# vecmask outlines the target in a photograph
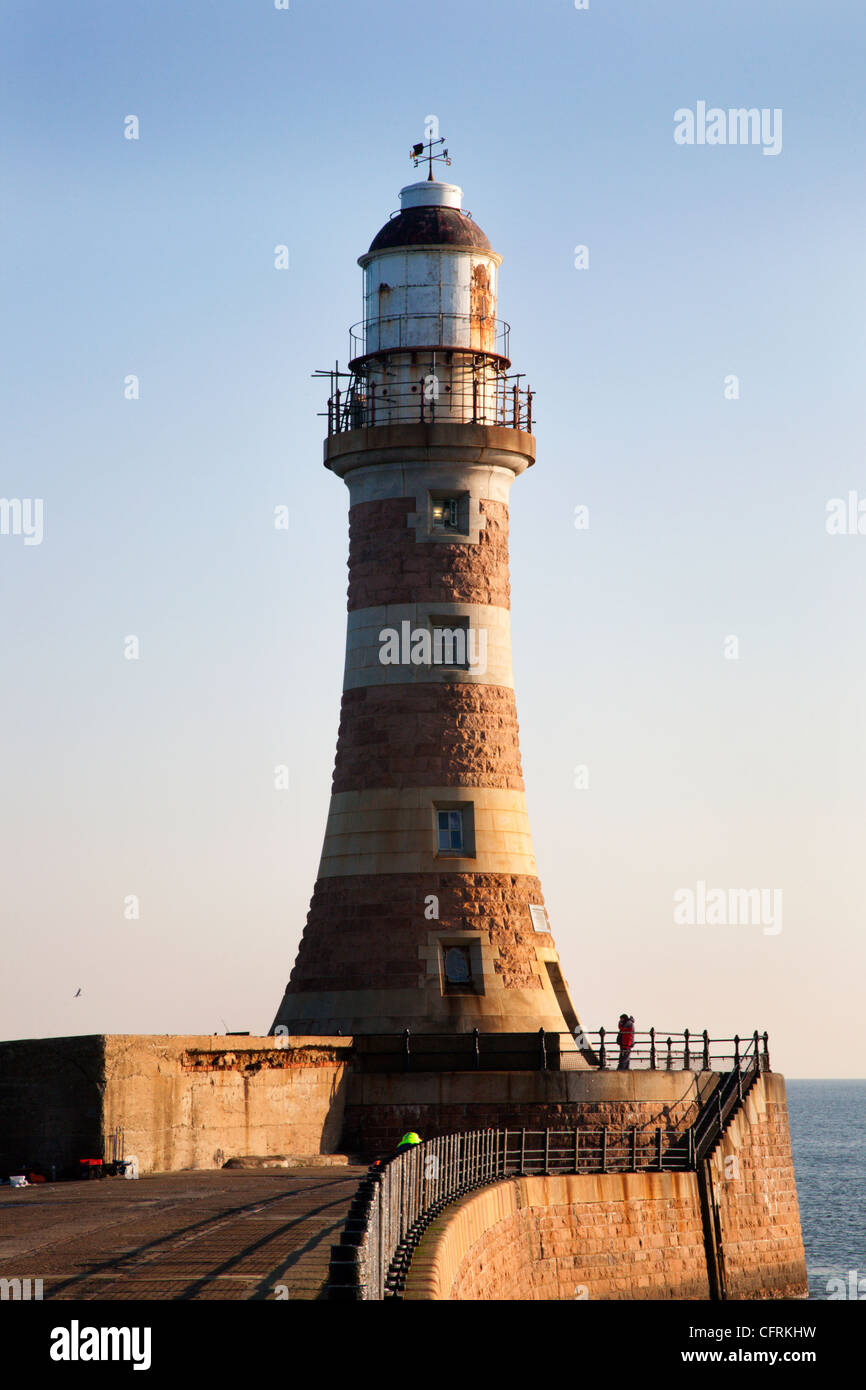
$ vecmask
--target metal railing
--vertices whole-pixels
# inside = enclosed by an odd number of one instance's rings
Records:
[[[474,424],[505,427],[532,433],[534,391],[520,383],[524,374],[507,374],[494,368],[487,359],[462,363],[459,370],[432,359],[428,362],[415,364],[412,377],[373,379],[365,374],[332,369],[314,374],[331,380],[326,411],[320,413],[327,417],[329,437],[349,430],[404,423]]]
[[[676,1129],[605,1126],[564,1130],[492,1129],[439,1136],[403,1152],[382,1166],[374,1165],[358,1187],[339,1244],[331,1248],[328,1296],[333,1299],[378,1300],[401,1294],[414,1250],[428,1226],[445,1207],[472,1190],[516,1176],[638,1172],[695,1171],[708,1157],[762,1070],[761,1038],[756,1031],[736,1053],[736,1065],[717,1081],[699,1107],[693,1124]]]
[[[742,1054],[738,1055],[736,1065],[720,1082],[708,1098],[690,1129],[691,1141],[695,1167],[709,1156],[756,1079],[765,1069],[757,1033]],[[763,1040],[766,1047],[766,1033]]]
[[[652,1029],[634,1034],[634,1043],[625,1059],[616,1043],[616,1030],[600,1029],[594,1032],[557,1033],[541,1029],[536,1033],[483,1033],[479,1031],[447,1034],[412,1033],[408,1028],[401,1034],[357,1035],[352,1053],[357,1069],[365,1072],[499,1070],[585,1070],[587,1066],[600,1070],[625,1069],[663,1071],[732,1071],[758,1038],[761,1070],[770,1071],[768,1033],[712,1039],[707,1030],[672,1031]]]
[[[692,1157],[689,1142],[674,1144],[660,1127],[651,1132],[610,1126],[599,1129],[545,1130],[490,1130],[440,1136],[402,1153],[381,1169],[372,1169],[361,1184],[349,1213],[340,1244],[331,1248],[330,1295],[378,1300],[400,1291],[414,1249],[427,1226],[444,1207],[476,1188],[515,1176],[656,1171],[688,1171]]]
[[[595,1032],[585,1033],[578,1029],[574,1035],[581,1048],[580,1057],[599,1069],[619,1069],[621,1061],[628,1062],[622,1069],[665,1071],[685,1070],[698,1071],[725,1071],[736,1068],[742,1055],[750,1049],[755,1038],[762,1044],[761,1065],[763,1070],[770,1071],[768,1034],[736,1035],[730,1038],[711,1038],[707,1030],[684,1030],[680,1032],[651,1028],[644,1032],[635,1031],[633,1044],[626,1059],[621,1059],[621,1050],[616,1041],[616,1030],[601,1028]],[[562,1054],[563,1069],[568,1069],[570,1062],[568,1054]]]
[[[406,313],[374,317],[352,325],[350,329],[350,356],[352,360],[391,350],[435,349],[439,351],[468,351],[487,352],[506,359],[510,357],[510,324],[496,317],[443,312],[426,314]]]

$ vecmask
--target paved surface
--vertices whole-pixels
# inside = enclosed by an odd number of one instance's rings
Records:
[[[331,1247],[337,1241],[364,1167],[345,1167],[337,1169],[243,1170],[195,1171],[146,1177],[136,1181],[117,1179],[40,1185],[14,1192],[0,1187],[0,1277],[42,1278],[44,1299],[261,1300],[281,1298],[314,1300],[322,1295]]]

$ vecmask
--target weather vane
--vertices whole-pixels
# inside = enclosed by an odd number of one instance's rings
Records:
[[[428,160],[429,166],[428,181],[433,181],[433,160],[442,160],[445,164],[450,166],[451,162],[447,148],[434,153],[435,146],[444,144],[444,136],[435,140],[431,137],[428,141],[414,144],[409,154],[415,168],[424,159]]]

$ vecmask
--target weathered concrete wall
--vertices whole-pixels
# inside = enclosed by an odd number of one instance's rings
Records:
[[[780,1074],[764,1074],[749,1094],[741,1111],[734,1117],[711,1161],[713,1193],[721,1230],[721,1267],[728,1298],[772,1298],[804,1296],[806,1288],[805,1259],[789,1131],[785,1081]]]
[[[413,1260],[404,1296],[413,1299],[484,1300],[663,1299],[709,1299],[709,1286],[696,1175],[654,1173],[586,1176],[515,1178],[467,1196],[441,1216],[424,1236]]]
[[[774,1074],[760,1077],[711,1159],[713,1209],[703,1212],[697,1173],[657,1173],[590,1175],[512,1179],[471,1194],[445,1210],[423,1237],[412,1263],[405,1296],[417,1299],[485,1300],[550,1299],[709,1299],[716,1256],[727,1299],[805,1297],[807,1282],[788,1129],[784,1079]]]
[[[137,1154],[142,1172],[221,1166],[228,1158],[248,1155],[329,1153],[338,1147],[343,1121],[346,1070],[352,1042],[351,1038],[292,1038],[289,1046],[277,1047],[273,1037],[109,1035],[0,1043],[0,1097],[3,1101],[0,1170],[26,1158],[30,1165],[75,1165],[80,1157],[110,1157],[110,1137],[118,1126],[122,1129],[126,1155]]]
[[[716,1073],[658,1072],[537,1071],[533,1072],[479,1072],[351,1074],[348,1085],[343,1146],[351,1152],[373,1156],[393,1150],[402,1133],[413,1128],[426,1139],[441,1134],[492,1127],[529,1129],[615,1126],[678,1129],[694,1120],[696,1099],[716,1082]]]
[[[110,1036],[106,1038],[106,1090],[104,1116],[107,1135],[118,1125],[124,1130],[126,1150],[138,1155],[143,1171],[173,1171],[184,1168],[219,1167],[232,1156],[277,1154],[315,1154],[335,1151],[343,1124],[344,1077],[352,1039],[339,1038],[291,1039],[291,1047],[275,1047],[273,1038]]]

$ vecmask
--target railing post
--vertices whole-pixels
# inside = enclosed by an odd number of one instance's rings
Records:
[[[669,1072],[672,1068],[672,1041],[669,1036],[667,1039],[667,1063],[666,1068]]]
[[[703,1033],[704,1050],[703,1051],[703,1070],[709,1070],[710,1066],[710,1043],[708,1031],[705,1029]]]
[[[770,1059],[768,1045],[768,1033],[765,1031],[762,1036],[764,1049],[763,1060],[764,1065],[763,1069],[768,1072],[771,1070],[770,1063]]]
[[[599,1059],[599,1068],[604,1070],[606,1063],[605,1036],[605,1030],[602,1026],[599,1031],[600,1038]]]
[[[525,1159],[526,1131],[524,1127],[521,1131],[520,1171],[522,1177],[525,1173]]]
[[[576,1174],[579,1170],[579,1153],[580,1131],[576,1126],[574,1133],[574,1171]]]
[[[657,1126],[656,1133],[656,1159],[658,1171],[661,1171],[663,1167],[662,1137],[662,1129]]]
[[[527,423],[527,430],[530,434],[532,431],[532,404],[533,392],[527,390],[527,412],[528,416]]]
[[[550,1132],[549,1128],[545,1128],[545,1135],[544,1158],[544,1171],[546,1175],[549,1171],[549,1146]]]
[[[650,1027],[650,1070],[656,1070],[655,1031],[654,1027]]]
[[[540,1055],[540,1069],[547,1070],[547,1056],[545,1038],[545,1031],[543,1027],[539,1029]]]
[[[371,382],[370,389],[370,422],[371,426],[375,426],[375,384]]]
[[[734,1069],[739,1071],[740,1065],[740,1042],[739,1035],[735,1035],[734,1040],[735,1051],[734,1052]]]
[[[688,1137],[689,1145],[688,1149],[689,1157],[689,1169],[695,1169],[695,1147],[694,1126],[690,1126],[688,1132]]]
[[[424,377],[419,378],[420,402],[420,422],[424,423],[425,418],[424,413]]]
[[[632,1125],[631,1144],[631,1165],[632,1171],[637,1171],[637,1127]]]
[[[410,1031],[408,1027],[404,1030],[403,1039],[404,1069],[408,1071],[410,1068]]]
[[[603,1128],[602,1153],[602,1165],[601,1170],[603,1173],[607,1171],[607,1150],[608,1128],[606,1124]]]
[[[474,1066],[477,1070],[480,1066],[480,1054],[479,1031],[477,1027],[473,1029]]]
[[[683,1070],[690,1070],[690,1060],[689,1039],[690,1035],[688,1029],[684,1029],[684,1051]]]

